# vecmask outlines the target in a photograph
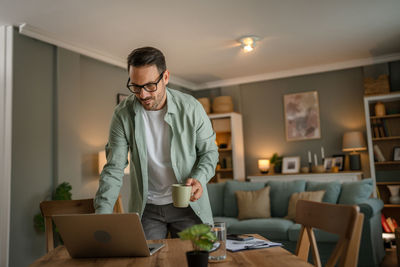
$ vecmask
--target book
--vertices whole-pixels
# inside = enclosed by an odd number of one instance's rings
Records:
[[[383,122],[380,118],[378,121],[378,126],[380,137],[385,137],[387,136],[384,129],[383,124]]]
[[[379,162],[383,162],[387,160],[385,158],[382,153],[382,152],[379,147],[379,146],[375,144],[373,147],[375,159]]]
[[[398,226],[397,221],[393,218],[392,217],[392,221],[395,229],[399,227]]]
[[[373,124],[372,122],[373,128],[372,126],[374,135],[375,138],[379,138],[380,137],[379,132],[379,130],[377,124],[377,119],[373,119]]]
[[[376,186],[376,191],[378,200],[379,199],[381,199],[380,191],[379,190],[378,186]]]
[[[381,222],[384,232],[389,233],[391,233],[391,230],[388,225],[386,221],[386,219],[384,215],[382,213],[381,216]]]
[[[386,133],[387,138],[388,137],[392,136],[390,129],[390,127],[388,127],[388,123],[387,120],[383,120],[383,126]]]
[[[391,232],[394,232],[395,230],[394,224],[393,223],[391,217],[387,217],[389,218],[386,218],[387,225],[389,226]]]

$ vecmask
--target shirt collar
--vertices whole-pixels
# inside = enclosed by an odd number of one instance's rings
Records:
[[[166,88],[166,93],[167,97],[166,101],[167,107],[167,113],[176,113],[177,111],[177,110],[174,97],[171,93],[170,91],[171,89],[167,87]],[[135,113],[139,113],[141,106],[140,102],[138,101],[136,97],[135,98],[133,102],[133,108]]]

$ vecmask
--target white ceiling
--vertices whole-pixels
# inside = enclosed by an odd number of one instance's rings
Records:
[[[132,49],[142,46],[154,46],[164,51],[171,75],[192,89],[207,88],[330,70],[400,59],[400,1],[349,0],[345,1],[295,0],[291,1],[221,0],[160,0],[156,1],[100,0],[0,0],[0,24],[20,25],[24,23],[59,41],[102,54],[119,62],[124,66],[126,57]],[[243,53],[235,40],[244,35],[257,35],[263,38],[252,53]]]

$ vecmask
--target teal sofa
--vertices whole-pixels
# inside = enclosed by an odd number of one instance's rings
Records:
[[[364,219],[359,256],[359,262],[358,266],[379,266],[385,254],[382,238],[382,229],[380,221],[381,211],[383,207],[383,202],[379,199],[369,198],[372,192],[373,184],[372,179],[365,179],[360,181],[347,183],[331,182],[313,182],[301,180],[288,182],[282,181],[271,181],[266,183],[250,182],[229,181],[225,183],[216,183],[207,185],[208,192],[214,219],[214,221],[221,221],[226,222],[228,234],[234,234],[255,233],[276,242],[281,242],[285,248],[294,254],[300,230],[300,225],[290,220],[283,218],[287,215],[290,196],[295,192],[326,190],[322,202],[345,204],[355,204],[359,206],[361,211],[364,215]],[[266,186],[270,186],[270,198],[271,218],[250,219],[242,220],[238,219],[238,209],[235,191],[242,191],[259,190]],[[328,259],[338,239],[336,235],[316,229],[315,233],[319,249],[323,266]]]

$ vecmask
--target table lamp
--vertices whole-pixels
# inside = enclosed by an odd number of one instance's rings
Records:
[[[268,159],[259,159],[258,162],[258,167],[261,173],[264,174],[268,173],[270,165],[270,160]]]
[[[350,152],[349,157],[350,165],[350,169],[353,170],[361,170],[361,164],[360,155],[359,151],[363,151],[366,150],[366,143],[362,132],[360,131],[353,131],[349,132],[346,132],[343,136],[343,140],[342,151],[346,152]]]

